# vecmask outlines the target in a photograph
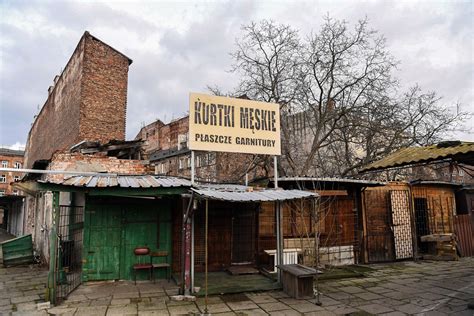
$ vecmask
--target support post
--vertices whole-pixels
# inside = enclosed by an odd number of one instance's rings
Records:
[[[277,156],[274,156],[274,184],[275,188],[278,188],[278,171]]]
[[[194,151],[191,151],[191,185],[194,185],[195,179],[195,156]]]
[[[275,205],[276,227],[277,244],[276,255],[276,264],[278,265],[282,265],[283,263],[283,240],[281,220],[281,212],[280,201],[277,201]],[[281,269],[277,269],[277,279],[280,284],[282,279],[281,277],[282,273],[281,274]]]
[[[191,225],[191,238],[190,245],[191,253],[190,262],[191,260],[190,269],[190,292],[193,293],[194,293],[194,259],[195,261],[194,254],[194,243],[195,239],[194,236],[195,232],[194,225],[194,211],[190,217]]]
[[[413,261],[418,262],[418,241],[416,229],[416,214],[414,198],[412,187],[409,183],[409,188],[408,192],[409,196],[410,217],[412,237]]]
[[[208,199],[206,199],[205,210],[205,305],[204,314],[208,314]]]
[[[46,300],[51,302],[53,305],[57,303],[56,300],[56,294],[58,279],[58,239],[59,217],[59,192],[52,192],[52,225],[50,231],[49,237],[50,245],[50,262],[48,276],[48,288],[46,294]]]
[[[191,227],[189,218],[193,211],[192,207],[193,205],[194,195],[189,196],[189,194],[183,194],[182,197],[183,212],[182,219],[181,252],[181,286],[179,291],[181,295],[190,295],[190,288],[191,284],[190,279],[190,255]],[[186,204],[185,199],[190,198],[186,209]]]

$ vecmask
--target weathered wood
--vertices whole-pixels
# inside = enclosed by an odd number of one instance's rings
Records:
[[[282,283],[284,292],[288,294],[288,295],[297,299],[308,299],[313,298],[314,294],[313,287],[313,277],[317,274],[317,270],[311,268],[296,264],[292,264],[290,265],[278,265],[277,268],[281,269],[282,275]]]
[[[19,237],[2,242],[0,248],[3,253],[3,262],[4,266],[11,266],[32,263],[33,259],[32,234]]]
[[[420,238],[422,242],[435,242],[452,241],[454,238],[453,234],[433,234],[429,235],[421,236]]]
[[[454,229],[461,252],[461,256],[465,257],[474,256],[474,237],[472,225],[470,216],[467,214],[465,215],[458,215],[454,217]]]

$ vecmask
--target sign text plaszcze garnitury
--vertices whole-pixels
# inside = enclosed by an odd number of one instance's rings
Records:
[[[280,113],[278,104],[241,99],[207,95],[195,93],[190,93],[189,146],[191,150],[230,152],[275,155],[281,155],[280,132]]]

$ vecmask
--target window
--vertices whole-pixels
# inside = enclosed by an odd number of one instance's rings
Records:
[[[216,154],[213,152],[209,152],[208,155],[208,164],[210,165],[214,165],[216,162]]]
[[[15,162],[14,165],[15,170],[16,169],[20,169],[21,167],[21,163],[19,162]]]
[[[189,147],[188,146],[188,134],[179,134],[178,137],[178,150]]]
[[[16,182],[20,181],[20,176],[14,176],[14,181]]]
[[[18,195],[19,193],[19,191],[17,190],[13,190],[13,195]]]
[[[1,176],[0,174],[0,183],[6,183],[6,175],[2,174]]]
[[[2,161],[2,168],[7,168],[8,166],[8,161]]]
[[[5,194],[5,190],[0,190],[0,196],[4,196]]]
[[[184,167],[184,159],[183,158],[179,158],[179,169],[183,169]]]

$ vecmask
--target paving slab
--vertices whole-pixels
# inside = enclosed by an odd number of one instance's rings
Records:
[[[455,315],[473,315],[472,310],[467,310],[467,302],[474,299],[474,258],[461,258],[460,262],[423,262],[415,264],[411,262],[377,265],[362,278],[342,280],[327,280],[319,284],[321,306],[316,305],[316,299],[297,300],[278,290],[264,292],[240,294],[245,300],[234,302],[228,300],[228,296],[213,295],[208,297],[209,311],[214,315],[336,315],[347,314],[364,315],[371,314],[395,316],[406,315],[430,315],[434,316]],[[195,301],[171,301],[170,296],[177,293],[178,288],[170,282],[137,282],[120,281],[118,282],[99,282],[82,285],[58,306],[47,309],[48,314],[79,315],[174,315],[203,312],[204,298],[199,298]],[[36,275],[34,268],[8,270],[0,267],[0,314],[46,315],[46,311],[36,311],[36,301],[42,301],[46,276],[44,271]]]
[[[108,309],[107,306],[89,306],[87,307],[81,307],[77,308],[76,314],[79,315],[94,315],[101,316],[106,315],[107,309]]]
[[[216,313],[231,312],[231,309],[224,303],[219,303],[215,304],[211,304],[207,306],[207,308],[208,312],[212,313]],[[205,308],[204,304],[203,306],[199,306],[199,309],[202,311],[200,312],[204,312]]]
[[[194,304],[188,304],[190,305],[173,306],[169,306],[168,309],[170,315],[180,315],[192,313],[198,313],[200,312],[196,305]]]
[[[234,311],[246,310],[251,309],[255,309],[259,307],[254,303],[251,301],[241,301],[239,302],[227,302],[227,305]]]
[[[360,309],[367,312],[371,314],[380,314],[384,313],[393,312],[394,310],[383,305],[377,304],[371,304],[367,305],[359,306],[359,310]]]
[[[379,299],[382,299],[383,297],[383,296],[370,292],[363,292],[361,293],[354,293],[353,295],[367,301]]]
[[[269,303],[264,303],[258,304],[260,308],[267,312],[272,312],[282,310],[286,310],[290,307],[289,306],[285,304],[280,302],[276,302],[276,303],[271,302]]]
[[[284,310],[271,312],[270,313],[271,316],[301,316],[301,313],[295,310],[291,309],[286,309],[288,310]]]
[[[246,296],[255,303],[257,304],[262,303],[274,303],[278,302],[276,299],[267,294],[264,294],[260,293],[258,294],[247,294]]]
[[[319,311],[323,311],[324,309],[321,307],[315,304],[307,302],[308,303],[303,303],[295,305],[290,305],[291,308],[297,311],[302,313]]]
[[[138,313],[136,304],[128,304],[130,305],[122,306],[110,306],[107,310],[106,316],[107,315],[135,315]]]

